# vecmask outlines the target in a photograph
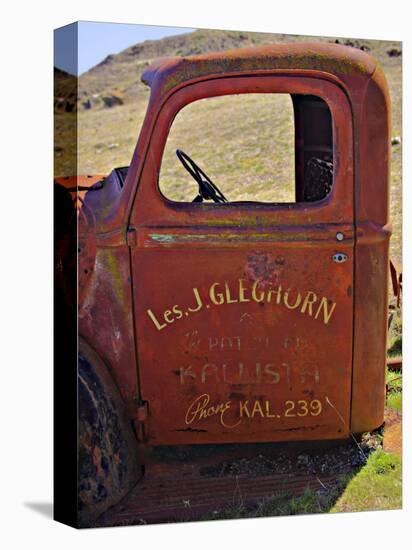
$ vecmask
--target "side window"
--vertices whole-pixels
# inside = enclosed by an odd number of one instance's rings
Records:
[[[316,96],[273,93],[248,93],[235,95],[219,96],[198,100],[184,107],[176,116],[170,130],[163,156],[159,178],[159,191],[169,200],[179,202],[226,202],[231,203],[247,201],[263,203],[289,203],[318,201],[324,199],[333,187],[333,138],[331,114],[326,103]]]

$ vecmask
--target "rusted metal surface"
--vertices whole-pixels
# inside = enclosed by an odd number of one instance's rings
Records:
[[[106,367],[85,342],[80,340],[78,371],[79,382],[78,389],[79,423],[78,430],[78,514],[80,526],[89,526],[101,512],[116,503],[129,492],[142,474],[139,458],[138,447],[123,403]]]
[[[360,450],[353,442],[335,442],[311,444],[271,444],[210,446],[170,448],[157,448],[147,462],[145,475],[122,501],[100,516],[96,525],[118,525],[165,522],[222,517],[222,513],[249,510],[250,517],[254,515],[260,503],[275,498],[288,498],[300,496],[308,489],[318,494],[338,495],[343,488],[342,477],[355,473],[364,464],[366,455],[374,448],[361,442]]]
[[[370,56],[361,51],[328,44],[314,43],[297,44],[275,44],[263,47],[239,49],[223,52],[199,55],[184,58],[178,57],[155,63],[143,73],[142,80],[156,90],[159,95],[164,95],[171,90],[200,78],[209,78],[221,75],[236,75],[243,73],[250,74],[274,70],[300,72],[309,70],[329,74],[344,81],[358,78],[367,80],[376,68],[376,61]]]
[[[374,428],[383,422],[386,316],[387,251],[390,229],[387,225],[388,104],[386,86],[374,60],[363,52],[332,45],[286,45],[195,57],[182,61],[165,61],[145,78],[151,82],[151,100],[136,150],[123,185],[108,177],[99,192],[88,193],[85,203],[95,218],[95,258],[84,300],[80,305],[80,328],[109,364],[133,418],[137,413],[136,398],[147,402],[148,415],[144,425],[145,439],[153,444],[239,442],[346,437],[351,429],[356,432]],[[324,163],[333,174],[332,190],[323,199],[313,202],[300,200],[294,205],[238,204],[180,204],[167,201],[158,193],[157,176],[170,124],[177,112],[188,103],[205,97],[257,91],[261,93],[290,93],[295,98],[298,148],[300,127],[316,120],[316,111],[325,123],[315,147],[330,152],[314,164]],[[303,155],[297,165],[297,187],[305,176],[301,169],[308,161]],[[359,176],[371,166],[375,177]],[[333,121],[333,148],[332,144],[330,116]]]
[[[385,79],[375,60],[359,50],[333,45],[303,43],[272,46],[167,60],[148,69],[143,77],[151,86],[151,99],[130,168],[93,180],[95,187],[79,199],[79,332],[108,366],[139,439],[149,445],[281,441],[347,438],[350,433],[368,431],[382,425],[384,412],[390,223],[388,219],[389,132],[390,125],[389,100]],[[165,143],[174,116],[187,104],[206,97],[251,93],[291,93],[295,112],[296,204],[228,203],[178,203],[167,201],[158,190],[158,175]]]
[[[152,132],[158,121],[158,116],[163,107],[168,108],[168,102],[177,89],[185,89],[190,93],[191,83],[202,82],[204,86],[212,80],[222,81],[223,76],[248,76],[250,81],[262,73],[262,58],[268,67],[263,71],[265,75],[278,77],[288,75],[288,82],[299,80],[304,77],[314,76],[318,83],[331,82],[348,93],[352,104],[361,107],[364,100],[363,95],[372,74],[376,80],[381,81],[380,89],[387,97],[386,84],[376,61],[369,55],[359,50],[330,44],[311,44],[309,50],[307,44],[278,44],[273,46],[252,48],[247,51],[239,50],[234,52],[209,54],[205,56],[195,56],[183,59],[185,65],[195,64],[196,70],[189,75],[179,70],[180,58],[176,58],[157,63],[156,68],[156,78],[151,79],[151,96],[145,119],[143,124],[122,193],[122,197],[119,201],[113,196],[112,208],[101,209],[99,217],[99,231],[117,229],[121,226],[125,219],[129,219],[137,189],[141,180],[140,176],[149,147],[153,151]],[[174,85],[163,95],[161,84],[167,78]],[[209,60],[208,67],[216,67],[216,72],[205,72],[203,61],[205,57]],[[366,164],[370,163],[368,159],[375,155],[374,146],[365,156]],[[245,56],[249,62],[239,65],[239,59]],[[231,90],[226,86],[226,93],[236,93],[235,87]],[[289,94],[294,90],[290,88],[282,91]],[[295,68],[290,67],[295,58]],[[307,92],[317,95],[313,89]],[[210,93],[205,89],[205,98]],[[236,69],[230,73],[230,67]],[[362,112],[358,110],[357,117]]]
[[[87,190],[97,183],[101,181],[104,177],[104,175],[88,175],[84,176],[75,176],[57,177],[54,181],[58,184],[62,186],[70,192],[76,204],[76,208],[80,210],[82,206],[82,202],[86,194]]]
[[[278,494],[286,494],[292,497],[302,495],[307,488],[316,491],[326,487],[331,488],[337,484],[339,475],[289,475],[281,474],[270,476],[263,476],[257,479],[246,476],[241,476],[233,478],[216,478],[212,480],[199,477],[185,478],[146,478],[135,489],[131,494],[118,505],[101,516],[96,522],[96,526],[115,526],[131,524],[143,524],[195,520],[206,518],[213,519],[213,514],[227,510],[240,510],[244,507],[255,505],[264,500]]]
[[[269,250],[263,243],[251,246],[242,242],[233,249],[213,250],[213,273],[207,272],[206,263],[211,248],[205,245],[183,255],[163,247],[146,249],[140,271],[141,290],[136,297],[140,307],[137,322],[140,358],[152,367],[141,372],[142,395],[149,402],[148,439],[159,444],[194,442],[207,443],[238,441],[250,442],[289,439],[311,439],[344,437],[348,435],[351,353],[343,348],[345,340],[350,342],[352,322],[351,262],[338,266],[335,273],[343,284],[338,286],[330,270],[320,282],[317,274],[326,271],[323,262],[330,262],[334,250],[327,245],[292,249],[274,242]],[[177,280],[173,288],[159,275],[154,287],[152,273],[157,269],[166,276],[172,272]],[[329,324],[338,301],[341,306],[340,317],[331,331]],[[336,370],[327,371],[318,366],[330,362],[336,366]],[[344,423],[325,398],[333,404],[344,418]],[[322,295],[322,285],[330,287],[329,295]],[[303,336],[300,322],[307,325]],[[266,278],[259,272],[267,270]],[[336,385],[337,371],[341,377]],[[136,252],[136,262],[142,261]]]
[[[397,357],[393,358],[389,358],[387,361],[387,366],[389,370],[400,371],[402,370],[402,357]]]

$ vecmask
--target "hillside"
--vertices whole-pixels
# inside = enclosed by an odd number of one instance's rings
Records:
[[[214,51],[221,51],[243,47],[250,47],[278,42],[330,41],[357,47],[370,51],[381,63],[385,69],[391,69],[393,64],[386,52],[392,50],[400,50],[400,44],[396,42],[386,42],[371,40],[348,39],[331,37],[309,37],[292,35],[235,31],[227,31],[205,30],[201,29],[190,33],[169,37],[154,41],[149,40],[126,49],[118,54],[108,56],[99,64],[80,76],[79,81],[79,88],[81,100],[87,99],[92,100],[93,95],[105,95],[117,94],[123,98],[125,102],[136,100],[147,91],[140,80],[140,74],[149,63],[158,58],[174,56],[187,56]]]
[[[72,111],[78,110],[78,168],[80,173],[108,173],[113,167],[129,165],[147,105],[149,90],[139,79],[145,67],[156,58],[179,55],[188,55],[277,42],[311,41],[336,42],[364,49],[377,58],[384,70],[389,84],[392,102],[392,136],[401,136],[402,72],[401,44],[396,42],[325,37],[294,36],[290,35],[231,31],[197,30],[195,32],[137,44],[115,55],[111,55],[80,77],[76,104]],[[180,146],[190,154],[192,142],[197,138],[202,140],[202,146],[196,153],[195,160],[218,180],[224,166],[230,169],[229,179],[238,185],[238,197],[244,197],[247,190],[254,191],[248,180],[242,180],[244,188],[239,187],[239,169],[244,166],[259,175],[260,191],[275,181],[286,181],[291,173],[284,160],[292,155],[290,138],[294,123],[287,116],[287,104],[279,104],[274,115],[266,103],[250,105],[234,110],[222,101],[221,107],[205,106],[190,112],[191,134],[177,124],[171,137],[171,144]],[[58,108],[55,120],[56,152],[55,159],[55,174],[66,175],[72,173],[76,154],[75,144],[69,143],[66,137],[72,132],[75,113]],[[401,143],[393,145],[391,192],[391,215],[394,226],[394,237],[392,241],[392,252],[400,260],[401,210]],[[162,170],[166,175],[166,188],[187,190],[188,181],[172,153],[162,163]],[[280,140],[275,165],[276,174],[268,163],[258,164],[255,142],[262,135]],[[223,124],[218,139],[208,126],[212,114]],[[229,126],[245,122],[242,118],[248,114],[247,132],[237,133]],[[221,158],[214,154],[218,146],[232,146],[232,152]],[[73,88],[69,88],[64,107],[74,99]],[[265,143],[258,151],[268,156]],[[239,157],[239,151],[250,151]]]
[[[77,109],[77,77],[55,67],[54,68],[54,106],[55,112],[71,112]]]

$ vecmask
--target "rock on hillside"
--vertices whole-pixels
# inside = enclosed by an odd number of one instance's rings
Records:
[[[74,112],[77,108],[77,77],[62,70],[54,67],[54,108],[55,112]]]

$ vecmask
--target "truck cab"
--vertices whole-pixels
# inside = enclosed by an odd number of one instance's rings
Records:
[[[390,111],[387,84],[378,63],[364,51],[333,44],[283,44],[161,60],[147,68],[141,79],[150,86],[150,100],[130,166],[115,170],[108,176],[81,180],[87,189],[79,199],[78,269],[79,291],[78,320],[81,353],[109,378],[123,409],[122,416],[134,424],[134,436],[139,446],[275,442],[341,439],[379,427],[384,419],[389,225],[388,218],[389,148]],[[187,176],[188,194],[179,200],[167,197],[159,179],[167,139],[177,115],[186,107],[209,98],[239,98],[248,94],[265,98],[286,93],[292,102],[294,125],[294,189],[289,202],[263,201],[250,196],[239,200],[225,184],[225,177],[209,177],[208,166],[178,147],[175,162]],[[217,147],[215,156],[225,154]]]

